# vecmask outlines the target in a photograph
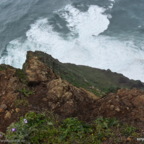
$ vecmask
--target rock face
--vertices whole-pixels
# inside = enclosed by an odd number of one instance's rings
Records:
[[[75,86],[79,87],[83,87],[83,88],[88,90],[97,94],[97,88],[104,92],[111,91],[118,88],[133,88],[144,89],[144,85],[142,82],[138,81],[131,80],[122,75],[123,74],[114,73],[109,70],[102,70],[85,66],[78,65],[67,63],[62,63],[57,60],[53,58],[49,55],[45,53],[38,51],[34,52],[28,52],[27,58],[31,55],[35,56],[43,63],[53,70],[54,73],[58,75],[63,79],[64,79]]]
[[[63,76],[67,76],[77,81],[81,81],[83,76],[83,86],[88,85],[89,80],[86,78],[77,66],[69,64],[63,64],[52,58],[52,57],[41,52],[28,52],[27,59],[24,65],[22,70],[15,69],[9,66],[5,66],[0,69],[0,130],[5,131],[7,126],[11,123],[16,120],[30,110],[42,112],[43,111],[51,111],[57,114],[62,118],[71,117],[77,117],[83,120],[89,121],[95,119],[100,116],[109,117],[116,117],[121,120],[127,122],[134,124],[141,128],[144,122],[144,91],[136,89],[121,89],[114,93],[107,94],[105,97],[99,98],[97,96],[83,88],[79,88],[73,85],[64,79],[63,80]],[[142,88],[143,83],[133,81],[126,79],[120,75],[122,82],[127,85],[134,86]],[[89,75],[87,67],[85,72]],[[118,74],[114,74],[117,78],[119,76]],[[96,71],[89,68],[92,72]],[[112,73],[108,71],[109,75],[113,74]],[[64,73],[60,72],[64,69]],[[104,72],[102,75],[106,72],[102,71],[100,72]],[[61,73],[59,76],[58,73]],[[95,82],[93,79],[93,83]],[[109,80],[109,78],[106,79]]]
[[[14,101],[17,97],[18,93],[15,91],[24,85],[19,81],[19,79],[16,75],[16,69],[12,68],[10,68],[0,71],[0,100],[1,104],[7,104],[7,106],[10,106]]]
[[[80,89],[73,86],[64,80],[63,81],[60,77],[59,79],[56,79],[44,84],[43,82],[43,84],[36,87],[35,100],[32,101],[33,97],[30,98],[31,103],[33,106],[33,107],[37,106],[37,109],[39,106],[39,109],[47,109],[52,111],[56,113],[64,118],[71,116],[79,116],[79,118],[83,119],[88,118],[90,114],[89,113],[91,109],[91,105],[95,105],[94,104],[98,98],[93,94],[83,89]]]
[[[99,99],[96,103],[92,116],[92,117],[96,117],[100,115],[101,114],[106,117],[118,117],[116,118],[123,120],[121,121],[126,121],[130,123],[135,123],[135,125],[142,128],[144,124],[144,91],[139,90],[135,89],[130,90],[126,89],[120,89],[122,90],[118,90],[117,93],[112,93],[103,98]]]
[[[57,78],[55,74],[53,73],[51,69],[50,69],[43,63],[37,58],[39,57],[33,56],[33,53],[29,52],[29,54],[25,64],[24,63],[24,68],[27,75],[28,81],[31,83],[38,83],[52,80],[53,79]]]

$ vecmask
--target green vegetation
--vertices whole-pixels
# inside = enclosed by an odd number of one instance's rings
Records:
[[[28,100],[26,99],[17,99],[14,103],[15,107],[28,106],[29,104]]]
[[[6,139],[11,140],[20,140],[22,144],[23,143],[29,143],[29,142],[33,144],[41,144],[41,143],[45,144],[56,143],[60,143],[60,140],[57,136],[59,132],[57,128],[56,127],[56,122],[55,122],[51,120],[43,114],[38,114],[34,112],[30,112],[26,114],[25,117],[21,117],[18,123],[12,123],[8,128],[6,134]]]
[[[1,64],[0,67],[0,71],[7,70],[5,69],[12,68],[11,66],[3,64]]]
[[[103,118],[101,117],[99,118],[95,121],[96,125],[96,130],[97,138],[101,140],[102,141],[104,139],[108,139],[106,138],[110,137],[114,136],[114,134],[110,128],[116,126],[116,127],[119,126],[119,123],[116,119],[112,118]]]
[[[16,100],[14,104],[16,107],[27,106],[29,105],[28,99],[27,99],[30,95],[34,94],[34,91],[30,90],[27,88],[23,88],[16,91],[20,92],[19,93],[19,96]]]
[[[62,141],[72,141],[70,142],[75,141],[80,142],[80,141],[82,142],[85,136],[88,134],[93,132],[93,130],[92,126],[85,123],[81,121],[80,121],[76,118],[68,118],[66,119],[62,122],[62,123],[60,127],[60,136]]]
[[[78,65],[67,63],[62,63],[57,60],[53,58],[49,55],[39,51],[38,51],[33,54],[40,58],[38,59],[44,63],[55,72],[55,74],[59,75],[61,78],[66,80],[70,83],[77,87],[81,87],[88,90],[92,92],[98,96],[102,96],[110,92],[115,92],[117,89],[122,88],[133,88],[135,87],[140,89],[144,89],[144,85],[139,81],[130,80],[121,74],[116,73],[112,72],[109,70],[101,70],[99,69],[86,66]],[[26,65],[26,64],[27,63],[23,64]]]
[[[107,88],[103,88],[102,90],[105,94],[112,93],[118,92],[116,91],[121,88],[118,87],[111,87]]]
[[[16,74],[15,72],[16,77],[18,77],[21,82],[26,84],[27,83],[27,79],[26,75],[24,71],[20,69],[16,69]]]
[[[5,69],[5,67],[1,66],[0,67],[0,71],[6,70]]]
[[[130,126],[126,124],[122,127],[122,133],[126,136],[131,136],[136,135],[136,128],[132,126]]]
[[[68,118],[62,121],[57,121],[57,119],[52,115],[41,113],[41,114],[34,112],[29,112],[23,117],[21,117],[19,121],[15,123],[13,123],[7,128],[7,132],[6,133],[5,138],[9,140],[19,140],[21,144],[24,143],[39,144],[43,143],[44,144],[68,144],[72,143],[79,144],[101,144],[105,141],[108,141],[111,137],[113,141],[113,143],[117,143],[120,139],[119,135],[124,136],[132,136],[133,133],[137,133],[135,131],[136,129],[131,127],[127,127],[124,129],[120,127],[120,122],[114,118],[103,118],[101,117],[90,123],[88,123],[81,121],[76,118]],[[119,133],[117,134],[117,129],[122,130],[124,130],[123,133]],[[118,134],[117,138],[116,137]],[[17,143],[12,143],[15,144]]]
[[[20,92],[24,97],[28,97],[33,94],[34,94],[34,92],[28,89],[24,88],[17,91]]]

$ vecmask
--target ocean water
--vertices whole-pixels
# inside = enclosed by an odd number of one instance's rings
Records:
[[[102,69],[110,69],[111,71],[121,73],[131,79],[144,81],[144,18],[143,14],[144,8],[144,0],[60,0],[16,0],[1,0],[0,3],[0,63],[3,63],[11,65],[17,68],[21,68],[26,58],[26,54],[29,50],[33,51],[38,50],[51,54],[55,58],[62,62],[74,63],[76,64],[89,66]]]

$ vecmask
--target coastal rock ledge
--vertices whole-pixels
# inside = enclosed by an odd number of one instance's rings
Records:
[[[17,69],[7,65],[0,65],[0,131],[5,132],[7,127],[13,122],[18,120],[20,116],[22,116],[26,113],[30,111],[44,112],[45,111],[51,111],[60,116],[61,120],[68,117],[78,117],[80,120],[89,121],[93,120],[100,116],[107,117],[115,117],[121,121],[131,124],[137,127],[143,131],[144,121],[144,92],[143,90],[144,86],[143,82],[130,80],[122,75],[121,74],[113,73],[109,70],[105,71],[84,66],[79,66],[71,64],[63,64],[49,55],[39,51],[33,52],[28,51],[27,55],[27,59],[23,66],[23,69]],[[107,88],[108,92],[103,88]]]

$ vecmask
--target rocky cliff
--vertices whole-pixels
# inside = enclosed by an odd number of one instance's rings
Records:
[[[51,111],[56,114],[62,119],[69,117],[77,117],[82,120],[89,122],[101,116],[106,117],[115,117],[121,121],[131,124],[137,127],[141,133],[143,132],[144,118],[144,92],[142,89],[144,88],[144,84],[139,81],[130,80],[120,74],[114,73],[108,70],[108,71],[101,70],[83,66],[79,66],[71,64],[63,64],[51,57],[51,56],[41,52],[28,52],[26,61],[23,66],[22,70],[13,68],[13,67],[5,65],[0,65],[0,131],[5,132],[7,127],[13,122],[18,120],[20,116],[22,116],[26,113],[30,111],[39,111],[37,112]],[[120,88],[114,93],[107,93],[101,98],[93,93],[97,92],[99,88],[101,92],[105,88],[116,87]],[[130,88],[128,89],[120,89],[122,88]]]
[[[32,53],[30,52],[28,53],[27,58],[28,59],[32,56],[34,55],[43,63],[48,67],[53,70],[53,72],[59,76],[63,79],[78,87],[82,87],[96,94],[101,96],[102,95],[109,92],[112,92],[120,88],[135,88],[144,89],[144,83],[137,81],[131,80],[121,74],[116,73],[112,72],[109,70],[102,70],[85,66],[78,65],[67,63],[62,63],[58,61],[59,60],[53,58],[49,55],[45,53],[38,51]],[[27,60],[26,62],[24,65],[24,68],[27,63]]]

